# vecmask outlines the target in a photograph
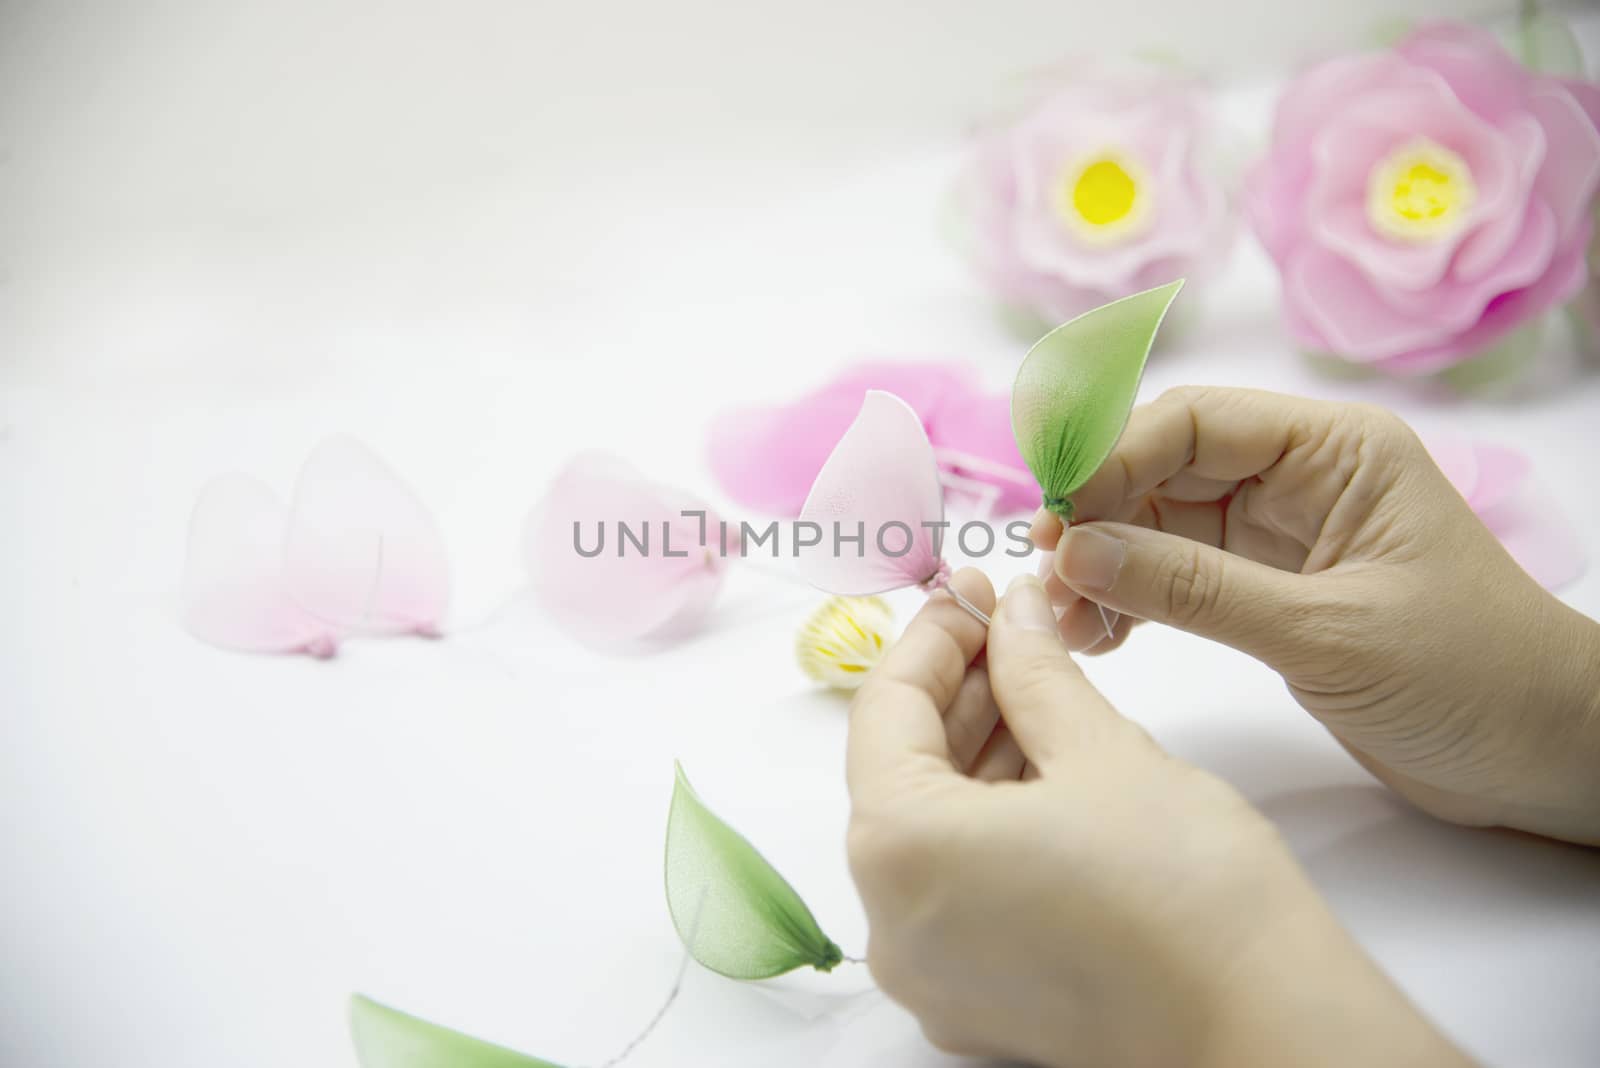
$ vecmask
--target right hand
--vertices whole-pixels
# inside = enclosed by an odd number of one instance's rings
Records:
[[[1052,555],[1049,588],[1069,647],[1099,652],[1122,643],[1135,619],[1160,621],[1221,642],[1260,659],[1282,675],[1295,699],[1380,780],[1440,819],[1471,825],[1499,825],[1600,845],[1600,628],[1536,585],[1483,526],[1402,420],[1380,409],[1235,389],[1183,388],[1135,411],[1113,455],[1073,498],[1076,520],[1068,532],[1047,512],[1034,522],[1033,540]],[[1098,605],[1124,615],[1107,640]]]

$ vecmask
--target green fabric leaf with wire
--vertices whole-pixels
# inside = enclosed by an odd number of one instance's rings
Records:
[[[349,1014],[351,1034],[361,1068],[557,1068],[561,1066],[476,1039],[396,1010],[358,994],[351,997]]]
[[[822,972],[830,971],[844,959],[840,948],[823,933],[806,904],[791,886],[748,841],[708,809],[693,790],[679,764],[669,817],[665,853],[666,897],[675,928],[690,953],[702,966],[732,979],[747,980],[771,978],[808,964]]]
[[[1180,280],[1118,300],[1087,312],[1049,332],[1031,348],[1020,367],[1013,388],[1011,411],[1013,432],[1020,452],[1041,487],[1044,507],[1070,522],[1073,514],[1070,496],[1083,486],[1109,456],[1127,422],[1156,332],[1184,280]]]

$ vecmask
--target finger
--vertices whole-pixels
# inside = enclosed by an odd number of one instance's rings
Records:
[[[1056,549],[1056,572],[1063,582],[1086,598],[1117,611],[1170,625],[1227,644],[1271,664],[1314,641],[1316,620],[1306,601],[1317,579],[1287,572],[1181,537],[1126,524],[1096,523],[1072,526]]]
[[[1316,402],[1255,390],[1188,387],[1168,391],[1151,404],[1135,409],[1111,457],[1072,498],[1077,519],[1119,518],[1122,507],[1182,474],[1186,496],[1196,481],[1230,484],[1259,475],[1274,465],[1286,452],[1310,436],[1312,425],[1333,419],[1332,410]]]
[[[1047,774],[1093,738],[1126,723],[1084,677],[1058,636],[1055,616],[1040,582],[1025,574],[1013,580],[991,624],[987,655],[991,686],[1003,718],[1027,759]]]
[[[1096,643],[1083,650],[1083,655],[1092,656],[1099,656],[1119,648],[1126,642],[1132,631],[1141,621],[1126,615],[1120,617],[1113,629],[1113,634],[1109,637],[1103,637]]]
[[[1026,759],[1014,735],[1003,722],[998,724],[971,767],[969,774],[975,779],[986,782],[1015,781],[1020,777],[1026,765]]]
[[[1059,611],[1080,600],[1080,595],[1063,584],[1055,573],[1054,564],[1054,551],[1041,553],[1036,570],[1036,574],[1044,584],[1048,598]]]
[[[1063,529],[1063,523],[1059,516],[1042,507],[1035,513],[1030,526],[1029,537],[1035,546],[1043,550],[1052,550]]]
[[[1089,651],[1108,638],[1107,628],[1101,605],[1086,599],[1079,599],[1065,610],[1060,618],[1058,631],[1063,642],[1069,650],[1074,652]],[[1113,634],[1116,625],[1120,624],[1120,619],[1114,619],[1113,624]]]
[[[871,674],[852,702],[847,753],[847,778],[853,799],[890,794],[910,776],[940,771],[953,772],[942,714],[956,698],[971,663],[984,646],[987,630],[950,596],[931,596]],[[992,613],[994,593],[985,575],[973,569],[964,569],[950,583],[981,611]]]
[[[951,761],[958,770],[969,770],[990,738],[999,720],[999,710],[991,691],[987,669],[981,665],[969,669],[962,684],[944,717],[944,724]]]

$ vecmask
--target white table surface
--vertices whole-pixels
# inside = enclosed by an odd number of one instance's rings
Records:
[[[686,135],[681,153],[586,142],[583,124],[536,144],[448,110],[382,126],[382,150],[273,125],[260,142],[223,123],[197,134],[186,121],[233,111],[203,97],[227,57],[174,71],[130,45],[113,84],[53,97],[78,126],[13,126],[0,174],[17,196],[0,211],[0,633],[0,1063],[35,1068],[107,1064],[250,1068],[353,1065],[342,1014],[351,990],[565,1064],[599,1063],[654,1011],[679,961],[659,883],[673,758],[681,758],[703,796],[787,873],[846,952],[860,952],[866,931],[843,860],[845,703],[808,685],[790,659],[793,628],[818,595],[755,572],[734,573],[709,631],[666,654],[624,660],[579,648],[522,601],[518,527],[545,480],[573,449],[602,445],[716,500],[702,457],[704,422],[723,406],[789,396],[862,355],[969,359],[1000,389],[1026,345],[1001,327],[932,224],[956,155],[950,129],[811,149],[769,131],[738,141]],[[1359,770],[1260,665],[1219,646],[1151,628],[1119,654],[1085,665],[1096,684],[1175,753],[1226,776],[1270,815],[1363,945],[1452,1036],[1489,1063],[1557,1068],[1600,1062],[1600,853],[1438,824],[1410,811]],[[354,433],[392,462],[436,511],[453,557],[456,626],[484,625],[445,641],[352,641],[333,662],[226,654],[196,642],[174,613],[189,508],[212,473],[245,469],[286,491],[309,448],[329,432]],[[1387,403],[1423,426],[1454,427],[1524,447],[1600,557],[1600,375],[1569,370],[1554,338],[1549,381],[1525,395],[1461,402],[1416,386],[1321,379],[1288,352],[1265,259],[1247,238],[1190,330],[1151,365],[1143,396],[1183,382],[1238,384]],[[655,1065],[945,1064],[898,1009],[870,995],[848,965],[837,974],[748,987],[693,970],[676,1011],[629,1063]],[[94,56],[71,40],[53,85],[88,86]],[[450,160],[424,163],[411,131],[457,134]],[[1562,596],[1600,616],[1600,565]],[[1242,94],[1235,117],[1260,122],[1261,97]],[[998,585],[1017,567],[1001,556],[989,564]],[[281,107],[315,111],[310,89]],[[339,170],[319,183],[324,149]]]

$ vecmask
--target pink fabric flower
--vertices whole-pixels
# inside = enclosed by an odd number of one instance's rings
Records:
[[[1110,301],[1187,275],[1192,283],[1222,266],[1234,232],[1226,192],[1218,171],[1207,163],[1212,125],[1204,96],[1196,84],[1163,72],[1082,65],[1016,119],[981,133],[955,194],[963,218],[965,250],[977,272],[1003,301],[1054,324]]]
[[[1009,393],[983,393],[970,369],[952,364],[880,362],[860,365],[791,404],[748,408],[724,413],[713,422],[709,435],[709,462],[714,476],[726,495],[741,505],[766,514],[797,517],[824,462],[855,419],[869,389],[896,393],[919,415],[943,472],[992,486],[997,492],[996,511],[1009,512],[1034,507],[1039,493],[1018,452],[1010,426]]]
[[[1531,476],[1531,464],[1525,455],[1505,447],[1455,436],[1431,438],[1426,444],[1435,461],[1469,505],[1518,563],[1541,585],[1555,590],[1581,577],[1587,565],[1587,554],[1575,527],[1563,513],[1555,495],[1541,488]]]
[[[1573,296],[1587,279],[1585,254],[1593,225],[1591,206],[1600,178],[1600,91],[1592,84],[1540,76],[1523,67],[1485,30],[1443,24],[1417,31],[1392,51],[1336,58],[1313,67],[1290,83],[1278,102],[1270,151],[1247,178],[1246,208],[1254,229],[1281,272],[1288,327],[1299,345],[1404,375],[1430,373],[1468,358],[1522,323]]]
[[[564,466],[526,520],[523,538],[524,557],[534,592],[540,602],[574,638],[596,647],[622,651],[648,642],[686,637],[705,621],[720,590],[733,549],[723,554],[721,519],[696,498],[678,488],[654,483],[624,461],[606,452],[578,453]]]

